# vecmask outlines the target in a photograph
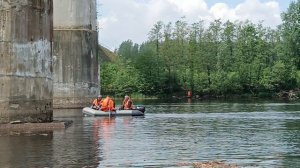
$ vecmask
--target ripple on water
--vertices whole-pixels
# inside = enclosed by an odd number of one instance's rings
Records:
[[[56,115],[55,119],[69,119],[74,121],[73,125],[64,131],[55,131],[49,136],[0,136],[0,163],[6,167],[49,167],[177,167],[182,163],[186,163],[219,160],[229,163],[235,163],[243,167],[295,167],[300,164],[300,119],[299,104],[281,103],[213,103],[197,102],[192,104],[182,103],[171,104],[166,103],[146,106],[147,111],[145,117],[126,117],[106,118],[82,117],[81,110],[72,110],[71,114],[66,111]]]

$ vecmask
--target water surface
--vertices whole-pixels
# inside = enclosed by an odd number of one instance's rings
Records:
[[[217,102],[189,101],[188,100],[170,102],[155,101],[147,102],[135,102],[145,104],[147,110],[145,117],[118,117],[114,118],[92,117],[83,117],[80,109],[55,110],[54,115],[55,120],[74,120],[73,125],[65,130],[42,133],[13,133],[0,136],[0,167],[179,167],[184,163],[215,160],[230,163],[235,163],[240,167],[300,167],[300,102],[294,102]]]

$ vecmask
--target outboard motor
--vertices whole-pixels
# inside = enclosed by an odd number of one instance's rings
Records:
[[[145,111],[145,107],[143,106],[137,106],[136,109],[144,113]]]

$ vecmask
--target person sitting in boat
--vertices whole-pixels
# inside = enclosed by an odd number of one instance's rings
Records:
[[[97,98],[93,100],[92,107],[94,109],[99,110],[101,107],[102,99],[102,95],[98,95],[98,97]]]
[[[125,110],[132,109],[133,109],[133,102],[129,96],[127,95],[126,95],[123,101],[122,107],[121,108]]]
[[[107,112],[111,111],[115,111],[115,104],[113,100],[113,99],[108,96],[104,99],[102,100],[104,101],[102,101],[100,110],[103,111]]]

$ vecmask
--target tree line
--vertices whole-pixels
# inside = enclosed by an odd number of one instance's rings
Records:
[[[275,28],[265,27],[262,22],[255,24],[249,21],[238,21],[234,22],[217,20],[207,23],[201,20],[191,24],[186,21],[184,17],[174,23],[171,22],[167,23],[160,21],[154,24],[148,35],[148,40],[141,44],[134,43],[130,40],[124,41],[115,52],[118,58],[113,62],[105,62],[101,64],[101,84],[102,92],[115,95],[136,94],[151,96],[181,95],[185,93],[189,90],[198,95],[222,96],[248,94],[256,96],[272,95],[281,91],[300,88],[300,0],[295,1],[297,2],[292,2],[286,12],[281,13],[282,24]]]

